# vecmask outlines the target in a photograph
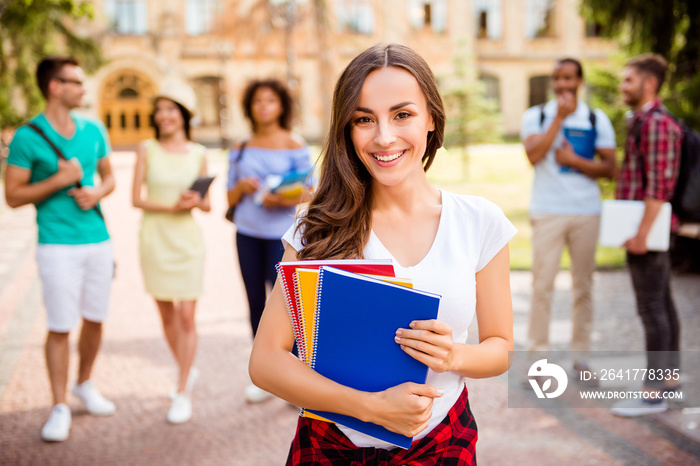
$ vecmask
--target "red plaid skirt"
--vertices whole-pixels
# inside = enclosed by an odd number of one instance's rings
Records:
[[[286,464],[290,466],[303,465],[313,466],[337,465],[360,466],[364,465],[407,466],[476,466],[475,446],[478,436],[476,423],[469,407],[468,392],[466,387],[445,418],[426,437],[414,442],[409,450],[398,448],[390,450],[371,448],[358,448],[333,424],[304,417],[299,418],[296,434],[292,442]]]

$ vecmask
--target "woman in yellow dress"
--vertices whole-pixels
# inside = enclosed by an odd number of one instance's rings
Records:
[[[154,116],[155,138],[143,142],[138,146],[132,191],[133,206],[143,210],[140,238],[140,259],[146,291],[154,297],[161,317],[166,340],[178,366],[179,376],[177,387],[167,418],[169,422],[176,424],[188,421],[192,415],[191,388],[198,374],[192,366],[197,344],[195,321],[196,300],[201,295],[204,258],[204,246],[201,232],[192,215],[193,208],[209,212],[210,206],[208,194],[203,197],[189,188],[198,177],[206,175],[205,148],[190,139],[190,119],[194,112],[196,99],[192,88],[181,82],[169,82],[164,85],[154,102]]]

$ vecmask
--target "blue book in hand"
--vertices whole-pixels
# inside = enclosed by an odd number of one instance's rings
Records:
[[[286,187],[297,185],[304,185],[307,183],[308,179],[311,169],[299,171],[293,171],[271,182],[270,188],[272,192],[277,192],[277,191]]]
[[[285,198],[291,199],[299,197],[303,192],[304,188],[311,185],[311,181],[309,177],[311,169],[299,171],[293,171],[283,175],[269,175],[265,177],[261,187],[255,194],[253,198],[258,205],[262,205],[262,201],[266,194],[270,192],[281,195]]]
[[[320,274],[317,293],[316,322],[316,353],[312,366],[318,373],[339,383],[362,391],[378,392],[406,382],[425,383],[428,370],[427,366],[406,354],[394,340],[396,329],[407,328],[413,320],[428,320],[437,318],[440,296],[330,267],[322,266]],[[371,436],[404,448],[411,447],[412,438],[390,431],[382,426],[337,413],[309,410],[313,413]]]
[[[566,139],[571,145],[574,152],[578,155],[586,158],[592,160],[595,154],[595,147],[596,131],[593,129],[564,128],[563,133]],[[561,172],[578,172],[578,170],[568,167],[561,167]]]

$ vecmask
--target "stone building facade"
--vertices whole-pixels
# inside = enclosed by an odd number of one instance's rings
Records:
[[[198,97],[199,123],[194,132],[196,140],[216,146],[244,137],[249,130],[240,107],[241,95],[248,81],[255,78],[275,77],[288,82],[299,102],[296,128],[308,141],[321,141],[326,131],[332,88],[341,70],[357,53],[378,42],[399,42],[414,48],[428,60],[442,88],[454,85],[457,63],[468,66],[474,79],[484,79],[488,97],[499,100],[505,135],[518,133],[520,115],[529,105],[547,99],[547,79],[555,59],[570,55],[586,61],[604,62],[615,46],[595,36],[578,13],[579,0],[173,0],[166,2],[151,0],[93,0],[96,15],[85,27],[101,44],[107,64],[89,79],[87,102],[89,111],[105,122],[115,147],[128,147],[152,135],[150,116],[153,97],[164,78],[173,74],[192,83]]]

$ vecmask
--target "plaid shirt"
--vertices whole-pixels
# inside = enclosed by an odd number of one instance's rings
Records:
[[[667,112],[658,99],[647,107],[635,113],[630,121],[625,147],[625,156],[617,178],[616,199],[635,200],[653,199],[669,201],[674,193],[679,171],[682,136],[682,128]],[[673,221],[677,225],[677,218]]]
[[[305,417],[299,417],[296,435],[292,442],[286,466],[322,466],[334,464],[348,466],[440,466],[476,466],[475,446],[478,436],[477,427],[469,407],[467,387],[440,424],[435,427],[427,436],[414,442],[410,449],[397,448],[390,450],[371,448],[358,448],[334,424]]]

